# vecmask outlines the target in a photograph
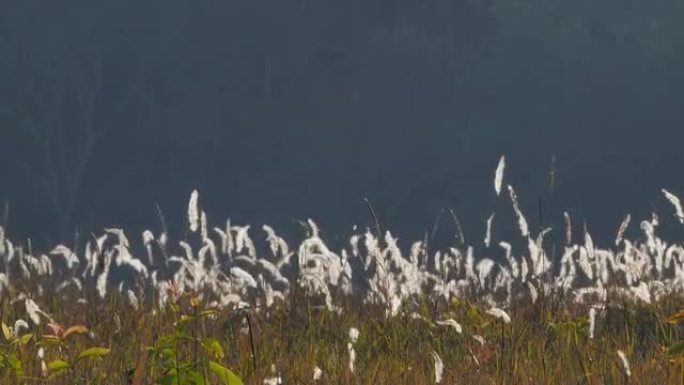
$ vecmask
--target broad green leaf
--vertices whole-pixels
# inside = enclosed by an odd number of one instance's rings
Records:
[[[173,369],[169,370],[167,374],[158,379],[155,383],[161,385],[205,385],[206,383],[204,379],[198,372],[188,369],[184,366],[179,370]]]
[[[33,336],[33,333],[29,333],[22,335],[20,338],[12,342],[21,346],[26,344],[30,341]]]
[[[218,340],[214,338],[206,338],[202,340],[202,343],[203,347],[213,354],[215,359],[222,359],[224,356],[224,351],[220,344]]]
[[[221,380],[222,384],[227,385],[244,385],[240,378],[235,375],[232,371],[213,361],[209,361],[209,369]]]
[[[2,329],[2,332],[4,336],[7,341],[11,341],[13,334],[10,328],[3,322],[1,325]]]
[[[10,353],[6,358],[7,363],[8,363],[10,368],[19,376],[23,376],[23,367],[21,362],[15,353]]]
[[[198,385],[205,385],[205,381],[201,374],[195,371],[191,370],[187,370],[186,373],[187,379],[189,384]]]
[[[52,372],[53,372],[65,369],[69,367],[68,363],[62,360],[57,359],[48,363],[47,366],[51,373]]]
[[[77,361],[84,358],[91,357],[100,357],[106,355],[110,352],[110,349],[101,347],[93,347],[95,348],[90,348],[81,352],[77,357],[76,360]]]

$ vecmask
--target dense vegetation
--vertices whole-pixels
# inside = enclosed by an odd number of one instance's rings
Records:
[[[684,243],[666,241],[657,234],[662,221],[656,213],[640,223],[640,237],[627,239],[631,217],[626,215],[611,248],[597,247],[585,225],[578,238],[567,212],[563,246],[546,244],[550,227],[532,235],[512,185],[504,185],[505,158],[501,157],[495,173],[494,190],[501,199],[510,200],[518,234],[515,240],[494,242],[495,214],[487,220],[483,252],[492,257],[476,256],[474,246],[465,245],[458,218],[455,244],[447,250],[429,250],[427,238],[413,243],[408,253],[403,253],[391,233],[379,227],[355,232],[337,253],[328,248],[313,220],[303,224],[305,236],[294,250],[271,227],[264,225],[265,243],[255,242],[249,226],[210,227],[196,190],[189,199],[187,236],[173,245],[163,225],[158,236],[146,229],[141,248],[130,242],[123,230],[109,228],[69,247],[61,244],[45,254],[33,250],[30,242],[17,246],[0,231],[0,293],[3,340],[0,346],[0,379],[2,383],[133,384],[345,383],[429,383],[596,384],[628,382],[642,384],[680,383],[684,378],[684,344],[680,322],[684,320]],[[663,189],[663,197],[674,209],[674,223],[684,223],[684,212],[677,196]],[[553,255],[556,246],[564,250]]]

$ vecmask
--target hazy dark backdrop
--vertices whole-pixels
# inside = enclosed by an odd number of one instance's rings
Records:
[[[663,205],[660,188],[683,194],[684,3],[677,0],[586,0],[564,1],[536,0],[314,0],[255,0],[49,1],[25,0],[0,3],[0,199],[10,202],[8,229],[13,236],[52,240],[74,223],[85,229],[118,225],[134,231],[147,227],[159,230],[154,203],[161,205],[173,230],[182,231],[187,198],[194,187],[202,193],[203,206],[214,224],[230,216],[233,223],[274,224],[278,230],[297,231],[292,219],[316,218],[328,237],[347,234],[353,224],[366,226],[372,223],[362,198],[369,197],[384,224],[405,240],[421,237],[442,209],[454,208],[471,239],[483,237],[484,221],[493,209],[511,214],[508,201],[494,198],[492,175],[500,154],[508,155],[506,182],[514,185],[532,225],[537,226],[537,202],[540,197],[547,203],[547,217],[558,218],[564,209],[579,221],[586,219],[598,239],[608,240],[627,211],[640,218]],[[90,130],[103,130],[90,147],[84,139]],[[549,171],[555,154],[555,188],[549,189]],[[500,227],[514,228],[511,218],[501,215]],[[453,228],[446,220],[442,232],[451,233]]]

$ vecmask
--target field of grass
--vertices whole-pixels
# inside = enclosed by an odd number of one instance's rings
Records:
[[[681,329],[668,322],[668,316],[684,305],[681,299],[667,299],[654,306],[631,306],[611,301],[596,324],[593,339],[589,338],[589,321],[585,310],[541,301],[535,306],[523,305],[511,309],[511,323],[506,323],[485,313],[482,306],[468,300],[418,304],[417,315],[404,314],[386,319],[383,307],[344,303],[348,311],[338,314],[313,304],[304,296],[296,299],[295,304],[271,310],[212,310],[192,305],[192,295],[180,297],[176,305],[154,314],[149,308],[133,309],[114,300],[94,306],[53,301],[44,308],[59,326],[32,325],[13,336],[11,332],[2,343],[2,384],[9,384],[178,384],[236,384],[240,381],[221,380],[209,366],[212,361],[230,369],[243,383],[324,384],[432,384],[436,382],[435,353],[444,364],[440,384],[623,384],[678,384],[684,382],[684,368],[681,358]],[[23,304],[4,300],[3,319],[27,319]],[[435,322],[447,317],[459,320],[462,331]],[[107,349],[78,360],[80,353],[97,346]],[[357,327],[360,335],[355,343],[350,342],[349,331]],[[630,369],[628,373],[617,350],[624,351]],[[351,348],[355,357],[352,371],[350,364]],[[318,367],[320,378],[313,379]]]
[[[492,239],[493,214],[488,221],[483,243],[502,252],[497,258],[475,256],[474,248],[459,241],[446,250],[429,250],[424,241],[416,241],[404,253],[390,233],[372,229],[353,234],[346,245],[334,252],[325,244],[314,221],[308,221],[306,237],[293,249],[267,225],[260,233],[242,225],[211,228],[195,191],[188,205],[188,230],[184,239],[172,243],[165,228],[143,232],[140,243],[130,241],[122,229],[107,229],[73,245],[58,245],[45,254],[32,249],[30,242],[14,244],[0,227],[0,384],[425,384],[684,384],[684,243],[667,241],[658,237],[659,220],[656,214],[640,223],[640,238],[625,239],[631,218],[626,216],[611,248],[597,247],[586,229],[573,237],[570,216],[566,214],[566,239],[559,257],[551,258],[545,240],[550,228],[531,234],[512,187],[503,188],[503,157],[494,176],[495,193],[502,199],[510,199],[519,239],[509,242]],[[675,220],[684,221],[680,200],[665,189],[662,197],[672,204]]]

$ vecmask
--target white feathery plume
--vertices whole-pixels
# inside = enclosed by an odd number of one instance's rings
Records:
[[[314,381],[318,381],[321,379],[322,375],[322,371],[317,365],[314,369],[313,378]]]
[[[106,296],[107,288],[108,269],[106,269],[103,273],[98,276],[96,284],[97,291],[101,298],[103,298]]]
[[[505,164],[505,157],[506,156],[502,155],[499,161],[495,172],[494,185],[494,186],[497,196],[499,196],[501,191],[502,183],[504,174]]]
[[[619,246],[622,242],[624,238],[624,234],[629,224],[631,219],[631,215],[628,213],[624,218],[621,223],[618,230],[615,242],[615,246]]]
[[[115,228],[105,228],[104,230],[106,234],[108,234],[116,237],[117,239],[118,244],[124,247],[129,248],[130,248],[130,243],[126,236],[125,237],[125,233],[123,229]]]
[[[142,235],[144,245],[147,245],[153,242],[155,238],[153,233],[148,229],[145,229]]]
[[[594,278],[594,274],[592,265],[590,261],[589,261],[587,249],[586,247],[579,247],[579,258],[578,263],[581,269],[586,275],[590,280]]]
[[[267,232],[267,237],[266,239],[269,244],[269,247],[273,256],[276,256],[279,246],[278,237],[273,229],[269,226],[264,224],[262,227],[263,231]]]
[[[486,227],[486,232],[484,242],[486,247],[489,247],[491,242],[492,224],[493,218],[494,220],[495,214],[493,213],[488,217]]]
[[[276,376],[276,377],[267,378],[263,380],[263,384],[266,385],[280,385],[284,382],[282,382],[282,378],[280,376]]]
[[[307,222],[309,226],[311,231],[311,235],[310,237],[314,238],[318,238],[319,236],[319,231],[320,231],[317,225],[311,218],[307,219]]]
[[[279,376],[276,377],[264,378],[264,385],[280,385],[283,383],[283,379]]]
[[[230,219],[226,220],[225,230],[215,227],[214,230],[221,238],[222,243],[221,244],[221,252],[231,257],[234,250],[234,243],[232,234],[231,229]]]
[[[5,238],[5,232],[3,227],[1,225],[0,228],[0,255],[6,255]]]
[[[135,294],[131,289],[127,290],[127,297],[129,305],[133,307],[133,308],[137,310],[139,307],[140,306],[139,301]]]
[[[231,275],[232,275],[240,280],[249,287],[256,288],[257,286],[256,280],[253,278],[251,274],[250,274],[244,270],[238,267],[232,267],[230,270]]]
[[[536,301],[538,297],[538,292],[535,286],[529,281],[527,282],[527,286],[530,292],[530,296],[532,301],[532,303],[536,303]]]
[[[434,351],[432,351],[432,355],[434,359],[435,377],[435,383],[440,383],[442,380],[444,368],[443,362],[440,356]]]
[[[247,249],[247,255],[254,259],[256,256],[256,250],[253,242],[249,236],[248,232],[250,227],[249,225],[245,226],[234,226],[233,229],[236,230],[235,245],[235,251],[239,253],[243,251],[243,249]]]
[[[389,308],[387,312],[386,310],[386,315],[393,317],[397,316],[401,307],[402,302],[400,297],[395,294],[391,296],[390,305],[390,310]]]
[[[499,308],[493,307],[486,311],[486,314],[490,315],[496,318],[501,319],[504,323],[508,324],[512,321],[511,320],[510,316],[503,310]]]
[[[355,351],[351,342],[350,341],[347,345],[349,357],[349,368],[351,373],[354,373],[355,369],[355,361],[356,355]]]
[[[28,330],[29,326],[27,322],[21,319],[18,319],[15,323],[13,328],[12,329],[12,334],[15,336],[19,336],[21,329]]]
[[[349,356],[349,369],[353,374],[355,370],[355,362],[356,354],[353,345],[357,342],[359,335],[359,330],[353,326],[349,331],[349,341],[347,345]]]
[[[631,377],[631,372],[629,363],[625,354],[622,350],[617,350],[617,353],[622,363],[624,371],[627,377]]]
[[[588,257],[590,262],[594,263],[595,261],[595,248],[592,237],[588,231],[585,222],[584,232],[585,242],[585,246],[587,251]]]
[[[79,262],[78,258],[73,251],[64,245],[60,244],[53,248],[50,253],[52,255],[57,255],[61,256],[65,259],[68,269],[72,269],[74,265],[78,264]]]
[[[145,248],[148,256],[148,263],[152,266],[154,263],[154,258],[153,254],[152,245],[155,240],[153,233],[149,230],[146,229],[142,234],[143,242]]]
[[[37,356],[40,360],[41,364],[41,373],[43,377],[47,377],[49,375],[49,371],[44,359],[45,356],[43,347],[40,347],[37,352]]]
[[[648,304],[652,303],[650,289],[646,283],[642,281],[638,286],[629,287],[634,297]]]
[[[32,321],[36,325],[40,325],[40,317],[41,315],[45,317],[52,322],[52,318],[38,307],[36,303],[30,298],[25,298],[25,306],[27,313]]]
[[[359,335],[359,330],[356,328],[352,327],[349,331],[349,339],[352,343],[356,343],[358,339]]]
[[[117,251],[117,256],[115,262],[117,266],[127,265],[134,269],[137,273],[142,275],[147,278],[148,276],[148,269],[140,260],[133,257],[127,248],[121,245],[116,245],[113,249]]]
[[[476,341],[480,343],[481,345],[485,345],[486,341],[483,336],[479,335],[473,335],[472,338]]]
[[[489,276],[495,264],[491,259],[484,258],[476,265],[476,269],[478,272],[478,277],[481,288],[484,289],[486,278]]]
[[[568,213],[564,211],[565,229],[566,244],[569,245],[572,243],[572,226],[570,217]]]
[[[207,216],[204,210],[201,211],[200,222],[200,231],[202,239],[207,239],[208,237],[208,223]]]
[[[667,199],[674,207],[676,212],[675,214],[680,223],[684,224],[684,210],[682,209],[682,205],[680,199],[676,196],[668,191],[664,189],[661,190]]]
[[[190,231],[195,232],[199,229],[200,223],[200,216],[198,202],[199,195],[197,190],[193,190],[188,204],[188,213],[187,213]]]
[[[462,327],[458,322],[453,319],[448,319],[444,320],[436,321],[436,324],[443,326],[449,326],[453,328],[458,334],[462,334]]]
[[[511,185],[507,185],[509,193],[512,203],[515,214],[518,221],[518,226],[522,236],[527,237],[529,233],[527,221],[519,208],[519,206],[516,193]]]

